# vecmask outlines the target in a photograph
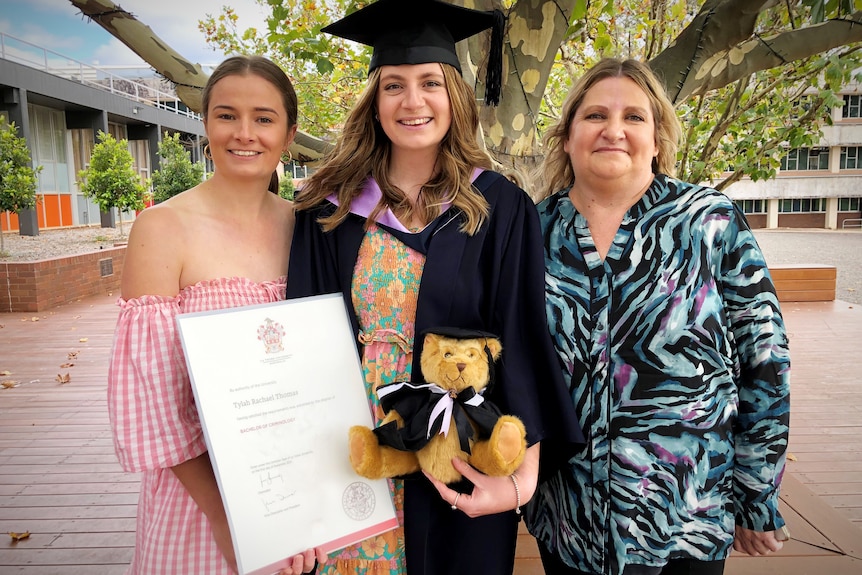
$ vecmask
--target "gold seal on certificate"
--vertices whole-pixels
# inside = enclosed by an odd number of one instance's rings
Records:
[[[373,425],[365,385],[346,309],[341,295],[326,295],[252,306],[178,315],[177,320],[201,423],[231,528],[240,574],[267,575],[287,565],[286,559],[306,549],[319,546],[330,552],[398,526],[386,480],[370,481],[356,475],[349,464],[348,431],[352,425]]]

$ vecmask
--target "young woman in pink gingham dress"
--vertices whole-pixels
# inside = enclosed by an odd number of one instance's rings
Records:
[[[145,295],[120,302],[120,313],[115,334],[109,392],[109,406],[119,461],[126,471],[141,473],[141,488],[136,527],[136,549],[133,573],[186,573],[229,574],[233,573],[218,548],[208,518],[170,468],[199,457],[206,457],[207,449],[199,421],[175,320],[177,314],[277,301],[283,299],[285,278],[258,283],[235,277],[204,281],[185,288],[175,297]]]
[[[204,440],[175,323],[176,314],[278,301],[285,296],[285,280],[295,219],[292,204],[279,197],[274,171],[296,133],[297,99],[285,72],[266,58],[239,56],[227,59],[212,73],[201,98],[208,144],[204,152],[216,168],[212,177],[191,189],[140,213],[132,229],[124,263],[119,315],[109,371],[108,402],[116,452],[124,470],[141,474],[134,557],[126,575],[234,575],[237,565],[227,519]],[[312,572],[316,553],[310,550],[290,558],[281,575]]]

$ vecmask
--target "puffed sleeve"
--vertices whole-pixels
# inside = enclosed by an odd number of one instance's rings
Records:
[[[116,453],[123,468],[130,472],[170,467],[206,453],[206,447],[175,322],[180,307],[176,298],[144,296],[131,300],[120,300],[120,309],[111,353],[108,383],[108,407]]]
[[[779,487],[784,470],[789,431],[789,392],[790,362],[788,341],[776,293],[763,256],[742,214],[735,208],[728,230],[722,274],[722,291],[731,332],[734,338],[738,368],[737,381],[739,402],[737,423],[734,432],[735,449],[734,484],[735,515],[737,524],[756,531],[771,531],[785,524],[778,511]]]

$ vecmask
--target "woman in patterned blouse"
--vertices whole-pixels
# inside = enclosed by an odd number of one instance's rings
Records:
[[[585,74],[568,95],[560,121],[547,132],[539,208],[544,234],[546,312],[561,367],[587,438],[585,446],[537,490],[526,514],[530,531],[538,538],[546,573],[631,575],[692,573],[721,574],[731,549],[757,556],[780,550],[784,523],[778,511],[778,491],[784,469],[789,419],[789,353],[783,320],[766,263],[742,213],[719,191],[672,178],[681,127],[661,84],[644,63],[605,59]]]

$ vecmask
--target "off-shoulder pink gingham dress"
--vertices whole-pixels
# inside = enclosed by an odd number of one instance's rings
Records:
[[[243,278],[224,278],[205,281],[185,288],[176,297],[146,296],[126,301],[121,299],[109,370],[108,405],[116,453],[125,471],[142,473],[141,489],[137,513],[135,555],[126,575],[232,575],[231,571],[217,547],[207,519],[169,468],[207,452],[175,323],[177,313],[195,312],[278,301],[284,299],[285,281],[283,277],[277,280],[259,283]]]

